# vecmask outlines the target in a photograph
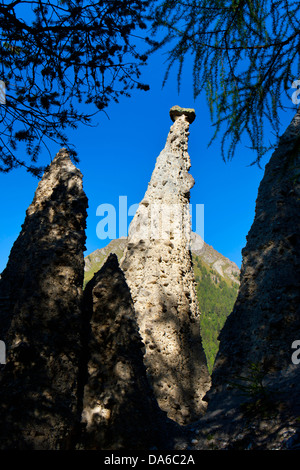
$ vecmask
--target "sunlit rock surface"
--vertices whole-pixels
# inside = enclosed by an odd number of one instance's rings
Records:
[[[194,111],[186,108],[174,107],[170,113],[174,123],[171,127],[165,147],[159,155],[147,190],[129,227],[128,243],[120,264],[130,288],[143,341],[146,347],[145,362],[149,379],[153,387],[160,407],[167,412],[169,417],[181,424],[185,424],[194,420],[204,411],[206,405],[202,399],[209,386],[210,379],[201,340],[198,307],[190,248],[191,232],[189,207],[190,191],[194,184],[194,180],[189,171],[191,165],[188,150],[189,122],[195,118]]]

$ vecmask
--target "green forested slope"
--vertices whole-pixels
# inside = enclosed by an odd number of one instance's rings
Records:
[[[219,344],[217,339],[227,317],[231,312],[237,296],[239,285],[229,280],[222,277],[212,268],[201,260],[199,256],[193,254],[193,259],[194,269],[197,286],[197,296],[201,315],[200,319],[201,331],[203,345],[207,359],[209,370],[211,372],[216,354],[218,350]]]

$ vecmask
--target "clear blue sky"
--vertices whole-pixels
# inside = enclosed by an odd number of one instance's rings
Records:
[[[195,180],[195,185],[191,191],[191,203],[194,208],[196,204],[204,204],[204,238],[206,242],[241,267],[241,251],[246,243],[246,236],[253,221],[258,187],[264,172],[256,166],[249,167],[255,156],[248,148],[240,146],[233,161],[225,165],[220,154],[220,147],[218,142],[208,149],[207,146],[213,132],[208,107],[204,99],[193,100],[192,78],[189,70],[184,71],[180,95],[178,95],[176,77],[171,77],[163,90],[161,86],[165,68],[164,57],[159,53],[149,60],[149,64],[143,71],[142,80],[150,85],[151,89],[147,92],[136,91],[130,99],[126,98],[121,99],[119,104],[111,104],[106,110],[109,118],[103,113],[96,117],[99,126],[92,128],[81,126],[75,131],[69,132],[77,149],[80,160],[78,166],[83,174],[84,189],[89,199],[87,227],[87,248],[85,255],[106,245],[110,240],[98,240],[96,233],[96,228],[100,218],[96,216],[97,207],[103,203],[113,204],[118,209],[119,196],[128,196],[128,206],[140,202],[147,188],[157,157],[164,146],[170,126],[169,109],[174,105],[196,108],[196,119],[190,127],[189,151],[192,165],[190,172]],[[38,181],[21,168],[7,174],[0,174],[1,203],[0,208],[1,225],[0,236],[0,272],[5,268],[11,248],[21,229],[27,207],[32,201]],[[293,116],[293,112],[289,111],[282,115],[282,133]],[[269,154],[262,163],[262,167],[271,158]],[[54,156],[60,147],[52,146]],[[41,162],[48,161],[46,153]]]

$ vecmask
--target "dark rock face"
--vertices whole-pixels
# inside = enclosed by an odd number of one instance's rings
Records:
[[[82,324],[81,304],[84,267],[84,256],[87,199],[82,188],[82,174],[72,163],[66,151],[62,149],[55,157],[39,184],[32,203],[28,208],[22,230],[11,251],[8,263],[0,281],[0,338],[5,341],[7,352],[7,364],[1,367],[0,378],[0,449],[59,449],[68,448],[77,416],[78,373],[81,354],[80,335]]]
[[[111,254],[102,268],[86,286],[84,297],[86,324],[90,326],[90,331],[86,331],[87,369],[86,383],[84,388],[82,417],[83,429],[81,447],[85,449],[148,449],[154,446],[162,448],[169,443],[174,427],[159,408],[146,378],[146,370],[143,363],[143,344],[141,340],[136,322],[132,299],[123,273],[120,268],[115,254]]]
[[[243,252],[243,260],[240,291],[232,313],[228,318],[219,337],[220,345],[212,376],[212,386],[207,395],[208,401],[208,415],[224,416],[238,410],[241,403],[248,400],[248,411],[256,401],[267,395],[272,397],[272,411],[277,413],[278,426],[289,419],[299,416],[300,408],[300,366],[293,363],[291,357],[293,352],[292,343],[300,338],[300,180],[300,113],[298,112],[290,125],[281,138],[277,149],[266,166],[264,177],[261,182],[258,193],[255,218],[247,238],[247,244]],[[241,397],[241,385],[246,387],[246,396]],[[237,422],[231,415],[231,429]],[[257,386],[261,383],[255,392],[251,385]]]

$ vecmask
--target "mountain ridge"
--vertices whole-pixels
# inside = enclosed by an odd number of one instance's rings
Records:
[[[206,243],[199,234],[191,231],[191,251],[192,255],[200,257],[203,262],[212,269],[216,271],[221,277],[230,282],[239,285],[240,281],[239,280],[240,270],[235,263]],[[84,286],[92,278],[93,274],[99,270],[103,265],[105,261],[111,253],[115,253],[120,261],[127,243],[127,237],[121,237],[110,241],[105,247],[103,247],[98,249],[85,256],[85,277]]]
[[[196,283],[196,289],[199,308],[201,313],[200,320],[203,344],[208,364],[209,370],[211,373],[219,345],[218,336],[228,316],[232,311],[238,292],[240,271],[237,265],[205,242],[198,233],[191,232],[191,251]],[[111,253],[115,253],[120,262],[122,258],[127,244],[127,237],[112,240],[104,247],[97,249],[85,257],[85,266],[84,287],[101,268]]]

